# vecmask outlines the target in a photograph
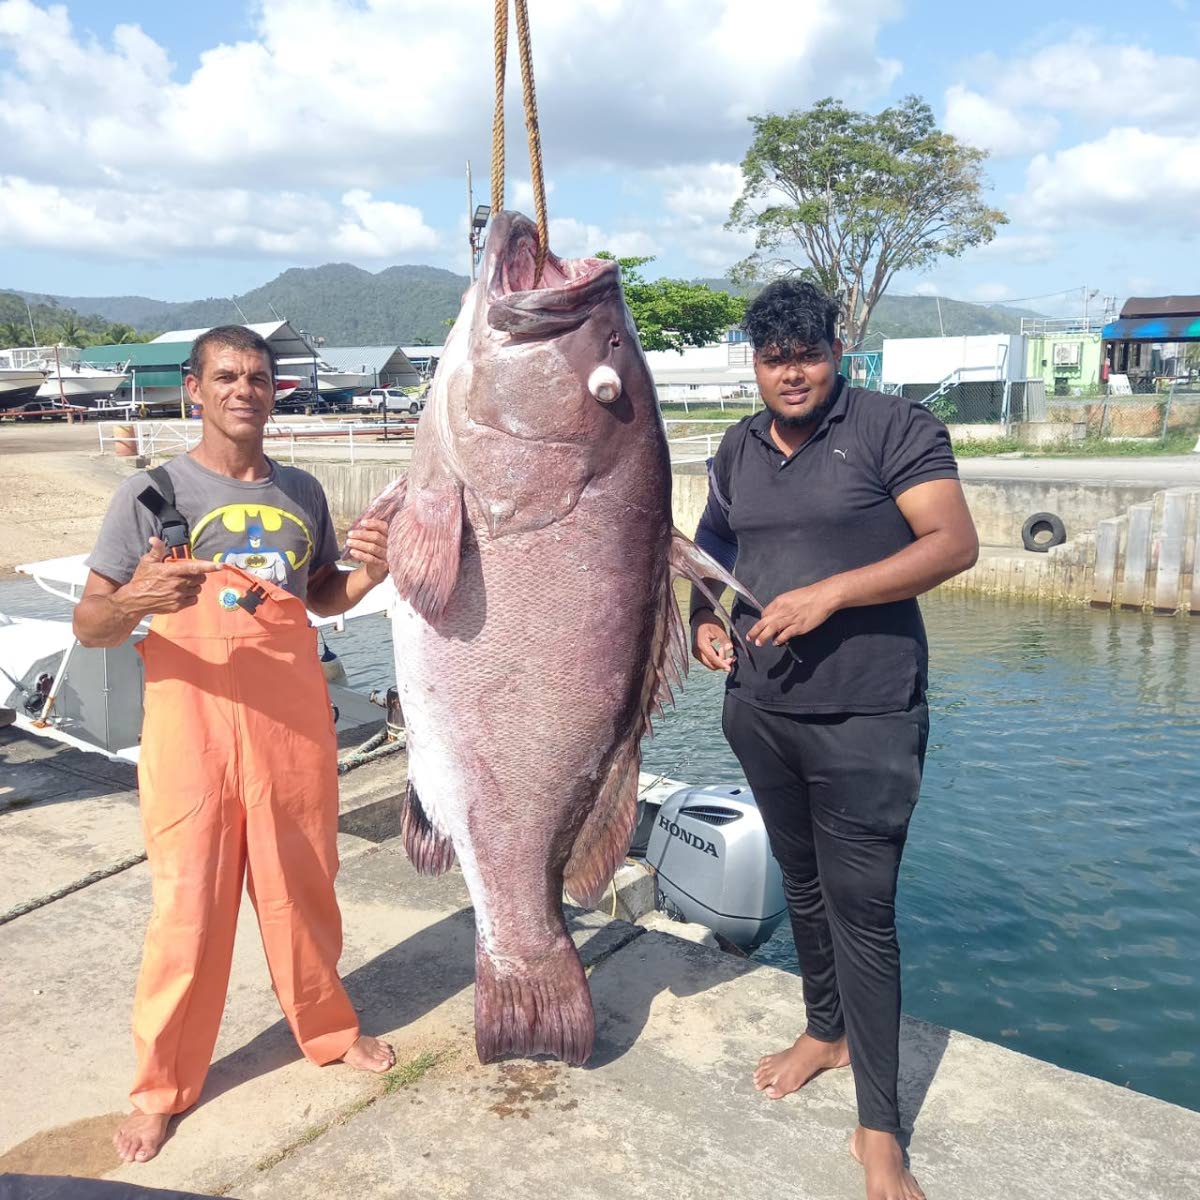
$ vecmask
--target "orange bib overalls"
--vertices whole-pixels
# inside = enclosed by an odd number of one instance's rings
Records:
[[[305,1057],[320,1065],[340,1058],[359,1036],[357,1017],[335,969],[342,949],[341,920],[335,897],[338,790],[335,734],[328,692],[303,602],[280,588],[231,566],[205,576],[198,603],[177,613],[156,615],[140,648],[145,664],[145,710],[139,770],[142,823],[153,883],[153,906],[132,1016],[138,1068],[130,1099],[142,1113],[179,1113],[197,1102],[211,1061],[226,996],[243,878],[255,909],[275,993]]]

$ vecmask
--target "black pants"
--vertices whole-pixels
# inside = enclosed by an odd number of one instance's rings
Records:
[[[897,878],[909,821],[918,797],[928,733],[928,707],[922,699],[905,711],[881,714],[796,715],[766,711],[727,696],[722,728],[752,788],[782,873],[803,984],[810,1036],[828,1042],[847,1036],[856,1088],[860,1124],[871,1129],[900,1133],[897,1099],[900,969],[894,912]]]

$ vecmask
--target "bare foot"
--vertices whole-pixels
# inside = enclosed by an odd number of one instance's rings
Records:
[[[849,1066],[850,1060],[846,1038],[833,1042],[824,1042],[805,1034],[801,1035],[792,1046],[783,1051],[762,1057],[754,1073],[754,1086],[772,1099],[779,1099],[798,1090],[823,1071]]]
[[[113,1138],[114,1145],[120,1157],[126,1162],[146,1162],[156,1156],[165,1140],[170,1114],[146,1114],[135,1110],[122,1123]]]
[[[388,1072],[395,1064],[395,1053],[391,1046],[374,1037],[362,1035],[352,1045],[343,1056],[341,1061],[356,1069],[379,1073]]]
[[[896,1138],[891,1134],[858,1126],[850,1142],[851,1153],[865,1169],[867,1200],[926,1200],[925,1194],[905,1165],[903,1152]]]

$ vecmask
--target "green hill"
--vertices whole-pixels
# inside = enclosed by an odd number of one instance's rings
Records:
[[[292,268],[262,286],[232,299],[214,298],[175,303],[134,296],[108,297],[39,296],[24,292],[8,296],[12,303],[5,308],[0,292],[0,321],[25,312],[17,296],[25,296],[48,321],[61,319],[67,309],[79,315],[79,325],[90,328],[118,322],[143,331],[198,328],[223,323],[263,322],[281,318],[332,345],[442,343],[447,332],[447,322],[457,314],[468,277],[429,266],[398,265],[373,273],[343,262],[312,268]],[[880,301],[870,327],[868,348],[878,347],[880,337],[937,336],[942,329],[949,336],[1019,331],[1021,316],[1038,315],[1023,309],[941,300],[941,325],[934,298],[891,295]],[[704,279],[693,281],[736,294],[746,293],[725,279]]]
[[[881,337],[899,338],[904,337],[964,336],[993,333],[1019,333],[1021,317],[1037,317],[1042,315],[1031,310],[996,304],[981,304],[945,299],[939,301],[932,297],[910,296],[892,294],[883,296],[873,314],[868,333],[868,349],[877,349]],[[734,284],[727,279],[706,278],[694,281],[732,294],[745,296],[753,293],[754,289]]]
[[[447,331],[445,321],[456,316],[469,279],[441,269],[424,266],[393,266],[375,274],[342,262],[314,268],[291,268],[267,284],[239,296],[173,303],[133,296],[105,297],[36,296],[25,292],[31,303],[67,309],[101,322],[122,322],[143,330],[191,329],[231,322],[265,322],[281,318],[333,345],[442,342]]]

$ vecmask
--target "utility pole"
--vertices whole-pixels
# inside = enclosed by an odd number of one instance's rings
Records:
[[[476,246],[475,231],[473,223],[474,206],[471,167],[469,158],[466,163],[467,210],[469,234],[468,238],[470,254],[470,278],[473,283],[476,277]]]

